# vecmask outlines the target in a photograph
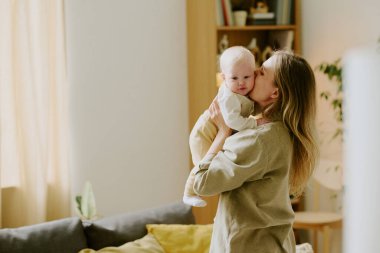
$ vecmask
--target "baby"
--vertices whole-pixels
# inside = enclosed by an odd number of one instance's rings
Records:
[[[239,131],[246,129],[253,128],[257,126],[256,118],[252,116],[254,105],[253,101],[246,96],[252,89],[254,85],[254,79],[255,59],[253,54],[247,49],[241,46],[235,46],[227,49],[223,52],[220,58],[220,69],[222,74],[223,82],[218,91],[217,98],[221,112],[227,126],[234,130]],[[191,132],[189,141],[193,164],[197,166],[200,161],[208,151],[216,135],[218,130],[214,123],[210,119],[208,109],[199,118]],[[201,207],[206,205],[205,201],[194,193],[193,189],[194,179],[194,174],[191,172],[186,182],[183,199],[183,203],[193,206]]]

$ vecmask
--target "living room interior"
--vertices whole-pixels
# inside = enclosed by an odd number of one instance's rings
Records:
[[[190,131],[196,119],[207,107],[217,92],[216,78],[218,46],[225,31],[230,35],[230,45],[238,44],[231,36],[238,33],[253,37],[257,31],[217,29],[217,0],[110,1],[102,0],[63,0],[27,2],[16,0],[1,0],[0,11],[1,32],[6,35],[0,39],[1,146],[0,183],[0,228],[15,228],[78,215],[75,198],[83,193],[86,182],[90,182],[95,199],[98,219],[181,202],[186,178],[192,167],[188,141]],[[289,29],[295,29],[296,53],[302,55],[315,70],[318,94],[328,91],[333,98],[336,93],[336,80],[331,80],[317,67],[324,63],[335,63],[339,58],[341,66],[353,50],[380,44],[380,2],[368,0],[360,2],[350,0],[320,1],[293,0],[297,7],[297,23]],[[295,204],[298,211],[319,211],[343,215],[339,226],[333,227],[326,232],[303,228],[296,233],[299,243],[309,242],[319,252],[343,253],[355,252],[344,243],[346,209],[344,205],[347,191],[347,176],[345,150],[352,152],[350,140],[332,137],[346,123],[338,121],[331,100],[318,95],[317,128],[320,145],[320,163],[302,199]],[[217,202],[217,198],[209,198],[210,205],[204,209],[193,208],[196,224],[212,224]],[[374,194],[357,204],[364,209],[379,210],[379,206],[373,203],[380,188],[370,185]],[[44,29],[54,29],[53,35],[36,39]],[[363,118],[361,123],[378,125],[379,119],[377,115],[375,119]],[[372,222],[371,233],[380,232],[379,219]],[[48,89],[35,83],[55,81],[54,85]],[[44,106],[51,104],[51,99],[57,99],[54,110]],[[380,79],[367,79],[363,76],[363,84]],[[232,8],[243,1],[231,0]],[[27,54],[25,62],[19,62],[23,54]],[[18,188],[23,182],[27,182],[27,188]],[[378,244],[372,251],[367,252],[379,252]],[[48,61],[54,59],[54,69]],[[375,245],[369,236],[369,245]],[[41,54],[47,59],[37,59]],[[51,116],[39,117],[43,113]],[[378,172],[370,177],[380,176]]]

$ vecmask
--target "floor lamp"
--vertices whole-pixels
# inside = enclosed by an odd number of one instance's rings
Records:
[[[344,144],[345,156],[345,177],[344,212],[345,222],[343,234],[343,252],[348,253],[355,253],[359,252],[374,253],[380,252],[380,242],[379,238],[380,230],[380,203],[379,199],[380,193],[380,136],[379,132],[380,126],[380,39],[378,44],[357,49],[351,51],[344,57],[343,72],[343,86],[345,94],[345,102],[344,107],[345,115],[344,119],[345,139]]]

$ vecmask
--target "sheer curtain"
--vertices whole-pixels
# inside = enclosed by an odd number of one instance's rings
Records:
[[[70,215],[70,202],[68,156],[68,85],[66,79],[66,69],[64,27],[64,0],[0,0],[0,190],[0,227],[13,227],[32,224]]]

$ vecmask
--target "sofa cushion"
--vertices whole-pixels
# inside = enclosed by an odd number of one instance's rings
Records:
[[[50,252],[59,253],[76,253],[80,250],[87,247],[86,238],[83,229],[81,220],[76,217],[72,217],[34,225],[11,229],[0,229],[0,252],[19,253],[52,253]]]
[[[143,238],[130,242],[126,243],[121,246],[117,247],[109,247],[103,248],[97,251],[96,251],[92,249],[84,249],[79,252],[80,253],[166,253],[154,236],[150,234],[146,234]]]
[[[90,222],[84,222],[84,227],[88,245],[91,248],[97,250],[109,246],[119,246],[127,242],[141,238],[147,234],[146,224],[194,224],[194,218],[191,207],[181,203],[175,203],[159,207],[148,209],[141,211],[118,215]]]
[[[209,253],[213,224],[203,225],[193,225],[171,224],[148,224],[147,227],[148,233],[154,236],[156,240],[160,243],[165,252],[170,253]]]

